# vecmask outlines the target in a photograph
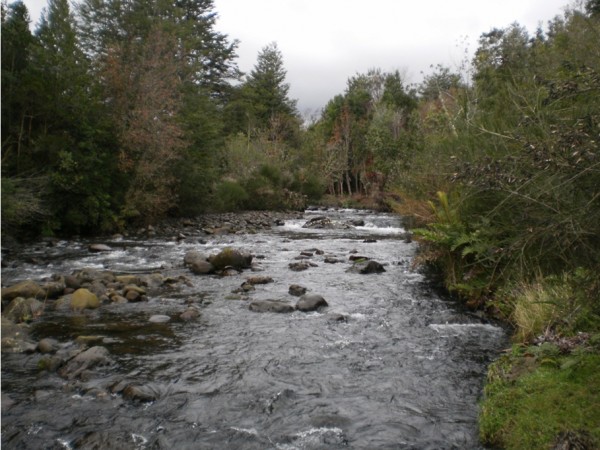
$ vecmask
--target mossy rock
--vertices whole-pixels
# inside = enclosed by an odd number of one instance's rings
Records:
[[[100,306],[100,302],[97,296],[89,290],[84,288],[80,288],[73,293],[71,297],[71,308],[75,310],[91,309],[95,309]]]
[[[39,285],[35,282],[31,280],[26,280],[6,288],[2,288],[1,292],[2,300],[12,300],[18,297],[29,298],[42,298],[42,299],[46,297],[46,291]]]
[[[221,270],[227,267],[231,267],[237,269],[246,269],[251,267],[252,257],[250,254],[242,251],[230,248],[226,248],[217,255],[213,255],[209,258],[209,262],[214,266],[216,270]]]

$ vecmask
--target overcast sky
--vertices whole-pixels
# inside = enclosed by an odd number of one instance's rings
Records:
[[[371,68],[379,68],[386,72],[397,70],[406,77],[407,82],[419,82],[422,77],[421,72],[429,73],[431,65],[442,64],[454,69],[460,65],[466,50],[470,56],[476,49],[478,36],[494,27],[503,28],[516,21],[534,33],[539,24],[545,27],[549,20],[562,13],[570,0],[369,0],[214,0],[215,9],[218,14],[217,29],[231,38],[239,40],[238,63],[241,70],[247,73],[251,70],[261,49],[275,41],[283,55],[291,97],[297,99],[300,112],[305,115],[320,109],[333,97],[344,92],[348,78],[359,73],[365,73]],[[47,0],[24,0],[35,24]]]

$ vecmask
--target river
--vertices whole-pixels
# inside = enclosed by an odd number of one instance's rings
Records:
[[[81,380],[68,380],[39,369],[40,353],[2,355],[2,394],[10,397],[10,406],[2,410],[2,448],[12,449],[328,449],[479,449],[476,417],[487,366],[507,344],[506,331],[461,309],[458,305],[437,295],[421,274],[410,268],[417,244],[405,242],[399,216],[351,209],[313,212],[256,234],[216,235],[179,241],[157,236],[150,239],[119,238],[105,241],[113,251],[89,254],[86,240],[61,241],[53,247],[31,246],[23,250],[22,259],[31,261],[3,269],[3,285],[26,278],[35,279],[88,267],[124,272],[156,269],[172,277],[184,275],[190,282],[149,297],[148,302],[104,305],[86,313],[47,310],[30,325],[34,339],[52,337],[65,344],[82,335],[99,335],[113,362]],[[248,270],[236,276],[194,275],[182,266],[185,253],[194,249],[213,254],[229,246],[252,252],[257,273]],[[249,300],[284,299],[294,304],[298,300],[287,292],[294,283],[324,297],[330,306],[318,312],[259,313],[248,310]],[[364,225],[348,229],[306,229],[301,226],[317,213],[339,221],[364,220]],[[348,273],[350,255],[362,255],[384,264],[385,272],[375,274]],[[138,384],[155,394],[152,401],[130,400],[109,388],[124,381]],[[189,302],[198,305],[202,314],[198,320],[149,323],[149,317],[158,314],[176,317]],[[259,285],[247,295],[231,294],[248,276],[269,275],[275,282]],[[291,271],[288,265],[308,249],[315,266],[301,272]],[[338,259],[338,263],[324,263],[326,257]]]

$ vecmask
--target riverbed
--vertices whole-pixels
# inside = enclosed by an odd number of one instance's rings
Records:
[[[22,250],[21,261],[2,270],[2,285],[28,278],[37,279],[87,268],[129,273],[158,271],[171,278],[185,277],[185,283],[149,296],[147,302],[106,304],[97,309],[81,312],[48,309],[31,323],[31,336],[37,340],[50,337],[62,343],[72,342],[79,336],[97,335],[111,356],[111,364],[96,369],[91,377],[70,380],[40,368],[40,353],[2,354],[2,394],[11,400],[2,411],[2,448],[37,449],[105,448],[147,449],[480,449],[477,427],[478,406],[487,367],[508,343],[504,329],[464,310],[451,301],[440,296],[411,264],[418,244],[408,241],[399,216],[369,211],[333,210],[307,211],[302,216],[254,233],[222,234],[189,233],[182,239],[157,235],[145,238],[115,237],[102,241],[112,250],[90,254],[87,240],[58,241],[52,247],[33,245]],[[253,255],[253,269],[225,276],[192,274],[183,264],[184,255],[193,249],[211,255],[228,247],[245,250]],[[329,306],[313,312],[259,313],[249,310],[249,302],[270,299],[296,304],[297,298],[289,294],[289,285],[299,285],[324,298]],[[381,262],[385,272],[368,274],[352,273],[351,255]],[[127,397],[111,388],[120,383],[134,383],[152,393],[152,401]],[[323,215],[338,223],[355,223],[352,227],[309,229],[302,226],[315,215]],[[274,282],[256,285],[254,291],[240,292],[239,287],[249,276],[270,276]],[[187,305],[196,305],[201,317],[192,321],[175,320]],[[305,271],[293,271],[289,265],[300,260],[311,264]],[[148,318],[158,315],[174,318],[166,323],[151,323]]]

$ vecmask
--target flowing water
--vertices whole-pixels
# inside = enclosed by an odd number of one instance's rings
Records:
[[[186,275],[192,283],[151,297],[148,302],[106,305],[84,314],[48,311],[31,325],[33,338],[53,337],[64,343],[80,335],[101,335],[114,363],[99,369],[91,379],[73,382],[39,370],[40,354],[2,354],[2,391],[15,403],[2,412],[2,448],[37,449],[103,448],[146,449],[481,449],[477,435],[478,404],[487,366],[506,344],[506,331],[463,311],[434,292],[420,274],[410,270],[416,244],[405,242],[398,216],[353,210],[331,210],[319,213],[337,220],[364,219],[365,225],[348,230],[317,230],[301,228],[312,213],[266,232],[243,235],[212,236],[204,243],[155,238],[150,240],[120,239],[109,242],[113,252],[89,254],[86,241],[64,241],[53,247],[29,247],[22,258],[37,261],[3,269],[3,283],[25,278],[38,278],[86,267],[107,268],[116,272],[160,269],[164,275]],[[275,282],[256,286],[249,299],[285,299],[293,303],[298,299],[287,294],[290,284],[298,284],[325,298],[330,306],[321,312],[258,313],[248,310],[248,301],[231,294],[252,272],[226,277],[193,275],[182,265],[184,253],[196,249],[211,255],[228,246],[251,251],[263,275],[271,276]],[[385,264],[385,273],[364,275],[347,272],[350,254],[363,255]],[[201,305],[201,318],[191,322],[148,323],[153,314],[178,315],[190,300]],[[133,401],[108,390],[117,382],[136,383],[153,392],[154,401]],[[306,249],[323,250],[309,259],[318,266],[298,273],[290,270],[287,265]],[[336,264],[323,263],[327,255],[343,261]]]

